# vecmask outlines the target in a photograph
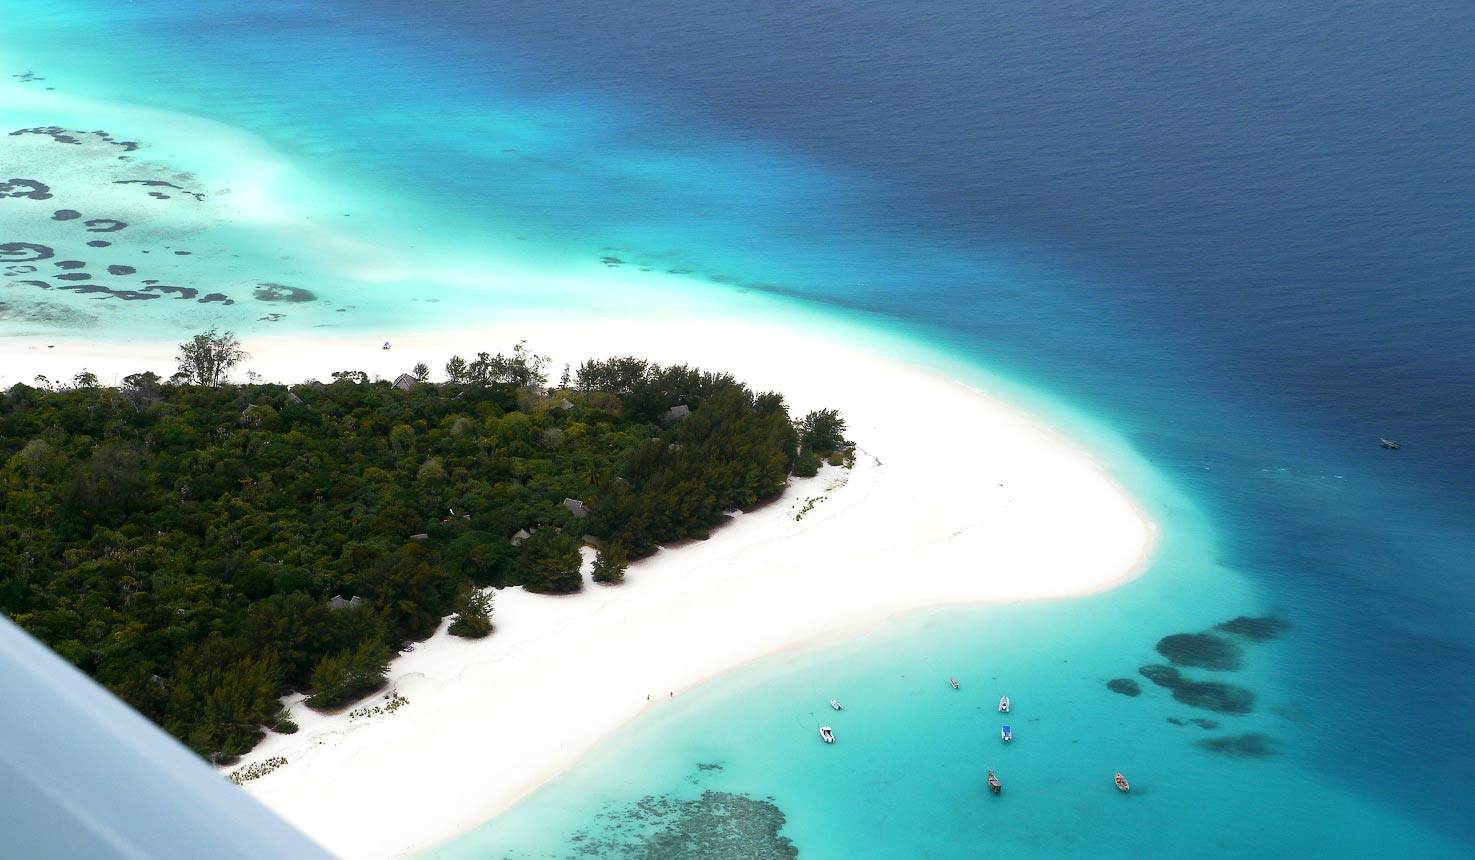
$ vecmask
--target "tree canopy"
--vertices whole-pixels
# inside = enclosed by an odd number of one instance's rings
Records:
[[[455,382],[419,384],[407,392],[345,372],[333,383],[227,385],[223,380],[235,338],[209,332],[200,348],[226,347],[227,354],[195,367],[184,384],[164,384],[152,372],[129,375],[120,389],[87,384],[60,391],[15,385],[0,398],[0,610],[205,757],[224,763],[249,750],[282,717],[279,697],[293,691],[308,693],[313,707],[339,707],[380,687],[390,657],[454,613],[457,635],[483,635],[492,630],[488,586],[524,585],[535,592],[564,593],[581,589],[580,548],[587,533],[604,545],[596,568],[601,581],[619,582],[629,559],[649,554],[661,542],[707,534],[728,509],[749,507],[781,491],[798,452],[798,433],[779,394],[756,394],[726,375],[623,359],[585,363],[574,376],[574,387],[543,395],[546,361],[519,344],[511,356],[482,354],[459,367]],[[689,416],[663,426],[661,417],[678,404],[691,409]],[[582,518],[563,504],[566,498],[587,502]]]
[[[249,356],[244,350],[233,332],[228,331],[223,333],[213,328],[179,345],[177,358],[178,370],[176,378],[189,383],[217,387],[231,369]],[[94,386],[97,380],[93,377]]]

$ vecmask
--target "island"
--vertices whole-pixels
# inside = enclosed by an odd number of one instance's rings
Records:
[[[491,598],[490,636],[453,636],[449,628],[463,618],[451,593],[433,634],[391,657],[382,688],[336,706],[313,707],[307,687],[269,703],[299,728],[289,735],[269,726],[255,747],[217,770],[338,856],[391,859],[425,849],[467,832],[517,803],[644,714],[683,702],[712,679],[760,659],[784,660],[793,649],[841,646],[886,626],[890,618],[959,605],[1067,598],[1109,589],[1142,573],[1157,543],[1157,526],[1093,455],[1052,426],[984,392],[984,387],[872,330],[807,329],[779,316],[760,322],[696,314],[672,319],[625,316],[584,319],[558,314],[485,322],[463,329],[251,333],[249,356],[231,375],[293,382],[263,388],[275,413],[339,396],[412,402],[467,385],[465,397],[501,397],[500,386],[451,381],[452,372],[499,374],[518,351],[480,356],[486,345],[534,344],[548,360],[546,393],[513,394],[499,420],[560,422],[619,393],[578,391],[578,368],[632,355],[652,366],[722,368],[752,392],[782,391],[790,419],[836,409],[856,447],[834,465],[822,458],[812,479],[800,444],[778,497],[661,543],[643,559],[632,539],[622,585],[597,583],[598,545],[582,540],[608,506],[586,483],[550,484],[534,516],[510,518],[495,554],[551,526],[577,537],[582,591],[542,592],[535,582],[471,587]],[[88,338],[47,335],[0,343],[0,391],[16,386],[77,388],[79,375],[124,393],[140,368],[173,368],[179,343],[150,336],[97,348]],[[636,441],[667,440],[664,457],[680,455],[681,432],[708,407],[680,397],[650,404]],[[445,521],[477,512],[449,503],[421,522],[397,521],[391,537],[410,559],[459,526]],[[320,418],[381,436],[405,422],[419,445],[434,430],[367,407],[367,401]],[[314,617],[345,624],[373,595],[346,585],[312,594]],[[248,401],[233,384],[186,386],[199,397],[231,399],[230,420],[210,430],[237,433]],[[573,424],[541,424],[518,439],[537,450],[544,427],[561,428],[566,451]],[[238,494],[281,492],[281,487],[241,486]],[[421,460],[401,474],[419,488]],[[414,366],[437,369],[422,383]],[[547,477],[527,472],[529,486]]]
[[[550,387],[546,359],[519,343],[511,353],[449,359],[444,382],[433,382],[423,362],[391,381],[370,382],[364,371],[335,371],[332,382],[227,384],[224,376],[247,355],[233,334],[209,331],[179,345],[178,370],[168,381],[151,372],[128,374],[119,387],[103,387],[89,371],[62,385],[14,385],[0,395],[0,564],[12,573],[0,583],[0,610],[213,764],[232,765],[269,731],[295,733],[281,699],[300,692],[314,710],[338,710],[383,688],[391,657],[431,635],[450,616],[449,634],[477,638],[492,633],[492,594],[514,585],[542,595],[581,591],[581,547],[592,551],[594,582],[621,584],[628,565],[677,540],[704,539],[730,516],[778,496],[793,472],[814,476],[821,461],[854,462],[843,418],[826,408],[792,419],[781,393],[752,391],[730,375],[624,357],[585,361]]]

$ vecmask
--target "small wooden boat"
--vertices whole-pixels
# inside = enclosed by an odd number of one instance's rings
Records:
[[[1001,730],[1001,741],[1008,742],[1012,741],[1012,730],[1010,726],[1004,725]]]
[[[1380,438],[1380,443],[1385,449],[1398,450],[1401,446],[1398,442],[1385,438]]]
[[[842,704],[837,700],[831,700],[830,703],[831,706],[834,710],[839,711],[843,710]]]
[[[1001,782],[991,769],[987,773],[987,782],[990,789],[994,794],[1001,794]]]
[[[956,678],[950,677],[949,681],[953,689],[960,689],[960,685]]]
[[[820,735],[823,741],[828,744],[833,744],[835,740],[832,727],[828,726],[822,726],[820,729]]]
[[[1003,696],[1000,700],[998,708],[998,711],[1002,713],[1009,713],[1011,709],[1009,697]]]
[[[1130,786],[1126,778],[1118,771],[1115,775],[1115,783],[1117,788],[1124,793],[1130,792]]]

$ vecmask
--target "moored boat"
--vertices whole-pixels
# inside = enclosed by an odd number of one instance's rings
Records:
[[[842,704],[837,700],[830,700],[830,704],[834,710],[839,711],[843,710]]]
[[[1004,725],[1001,730],[1001,741],[1008,742],[1012,741],[1012,728],[1008,725]]]
[[[1130,792],[1130,786],[1126,778],[1119,771],[1115,775],[1115,783],[1117,788],[1124,793]]]
[[[1003,696],[1000,700],[998,708],[999,712],[1004,713],[1009,713],[1011,709],[1010,700],[1008,696]]]
[[[993,770],[989,769],[987,773],[987,782],[990,789],[994,794],[1001,794],[1001,782],[995,774]]]
[[[822,739],[826,744],[831,744],[835,741],[832,727],[828,726],[822,726],[819,731]]]
[[[949,681],[953,689],[960,689],[960,685],[956,678],[950,676]]]

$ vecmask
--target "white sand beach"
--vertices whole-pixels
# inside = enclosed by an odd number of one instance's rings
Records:
[[[520,338],[551,358],[554,377],[565,363],[623,353],[731,372],[756,388],[784,391],[795,415],[820,406],[842,409],[861,454],[853,470],[826,468],[816,479],[796,480],[779,501],[738,518],[707,541],[667,550],[634,565],[621,587],[589,586],[576,596],[548,597],[507,588],[496,594],[493,635],[470,642],[439,633],[393,662],[389,687],[411,703],[393,713],[359,718],[317,715],[293,700],[298,734],[271,736],[237,767],[281,755],[289,764],[246,785],[246,790],[345,859],[395,858],[449,839],[489,819],[565,769],[615,729],[706,679],[774,652],[861,634],[896,614],[949,605],[1067,598],[1108,589],[1142,572],[1157,541],[1156,526],[1085,450],[1015,408],[942,375],[870,349],[781,327],[712,320],[671,322],[604,320],[523,322],[466,332],[394,337],[391,351],[372,338],[246,338],[253,359],[241,368],[274,380],[295,381],[353,367],[391,379],[421,360],[437,370],[451,353],[507,350]],[[17,338],[0,342],[0,387],[44,373],[61,380],[86,366],[107,382],[139,370],[173,371],[173,346],[108,346]]]

